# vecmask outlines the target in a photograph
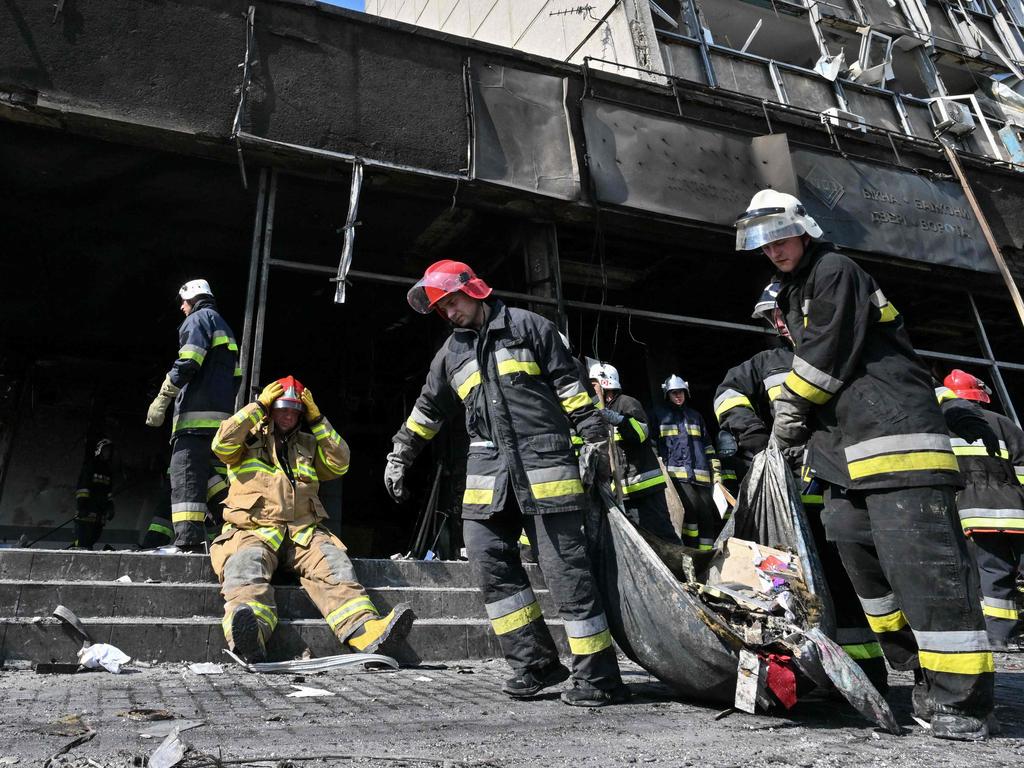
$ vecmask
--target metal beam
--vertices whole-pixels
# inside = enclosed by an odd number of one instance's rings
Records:
[[[266,320],[266,302],[267,298],[274,216],[276,201],[278,174],[276,169],[271,171],[269,198],[266,215],[266,224],[263,241],[262,262],[260,271],[259,296],[257,310],[252,367],[252,374],[250,388],[259,386],[261,370],[263,345],[263,337]],[[247,402],[250,395],[245,392],[244,397]]]
[[[260,173],[256,214],[253,231],[244,321],[239,358],[239,366],[242,372],[242,378],[235,402],[235,411],[239,410],[246,401],[250,379],[250,363],[252,356],[252,335],[261,250],[261,242],[263,234],[264,214],[266,203],[267,169],[263,168]]]

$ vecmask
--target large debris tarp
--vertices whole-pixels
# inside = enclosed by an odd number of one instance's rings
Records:
[[[792,475],[779,449],[773,444],[755,459],[742,488],[735,513],[710,553],[667,543],[638,531],[627,519],[609,493],[601,493],[586,521],[588,544],[598,587],[602,594],[612,635],[624,654],[686,698],[712,704],[733,706],[736,696],[740,651],[748,650],[763,658],[781,647],[792,656],[794,666],[805,679],[822,688],[836,688],[861,713],[894,733],[900,730],[888,706],[857,665],[827,636],[833,609],[818,556]],[[805,590],[798,597],[803,609],[791,625],[774,617],[775,627],[784,624],[786,631],[761,645],[751,642],[739,625],[730,622],[728,613],[716,611],[714,601],[703,599],[712,564],[730,537],[741,536],[749,541],[796,554],[803,568]]]

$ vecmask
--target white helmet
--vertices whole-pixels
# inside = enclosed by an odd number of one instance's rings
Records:
[[[795,236],[806,234],[814,238],[821,238],[823,233],[813,218],[809,216],[800,200],[789,194],[770,189],[764,189],[755,194],[751,200],[746,212],[736,220],[736,251],[754,250],[776,241]]]
[[[665,395],[674,390],[684,390],[689,394],[689,387],[688,382],[681,377],[675,374],[671,374],[661,385],[662,390]]]
[[[197,296],[202,295],[214,296],[207,279],[195,279],[187,282],[179,288],[179,295],[182,300],[191,300]]]
[[[610,364],[602,363],[595,363],[590,367],[589,378],[598,382],[602,389],[609,390],[622,390],[619,374],[616,368]]]

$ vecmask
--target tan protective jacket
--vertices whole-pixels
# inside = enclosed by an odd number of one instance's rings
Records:
[[[300,542],[315,523],[328,516],[317,494],[320,482],[339,478],[347,472],[351,454],[348,445],[323,417],[310,425],[312,435],[296,430],[285,440],[286,456],[278,456],[273,423],[260,403],[251,403],[223,421],[212,443],[212,450],[227,466],[230,485],[224,515],[226,522],[243,529],[277,528],[282,537],[286,528],[290,538]]]

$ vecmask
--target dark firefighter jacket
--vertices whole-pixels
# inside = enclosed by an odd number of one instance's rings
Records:
[[[721,481],[721,467],[716,455],[715,449],[702,416],[684,402],[681,408],[669,403],[659,406],[654,413],[658,427],[658,453],[664,461],[669,476],[678,481],[707,486]]]
[[[617,454],[622,465],[624,498],[640,498],[654,492],[663,492],[666,481],[655,452],[655,441],[651,437],[648,417],[639,401],[632,397],[619,392],[611,401],[606,403],[604,407],[622,414],[626,418],[615,428],[614,441],[619,450]]]
[[[793,368],[787,375],[780,395],[810,413],[807,463],[821,479],[854,490],[961,484],[957,463],[929,375],[913,350],[901,316],[881,291],[874,279],[847,257],[834,251],[829,243],[811,243],[795,271],[781,276],[783,285],[778,301],[795,344]]]
[[[435,356],[413,410],[393,439],[418,452],[440,429],[446,419],[457,413],[460,400],[464,406],[469,448],[462,516],[468,519],[486,519],[504,509],[510,487],[525,515],[584,510],[587,503],[576,458],[570,443],[570,426],[588,443],[607,438],[606,430],[575,364],[550,321],[531,312],[507,307],[498,300],[489,303],[489,315],[482,329],[455,329]]]
[[[745,362],[730,369],[716,390],[714,402],[714,411],[720,427],[728,430],[736,437],[740,450],[748,461],[766,447],[771,431],[772,417],[771,404],[780,394],[783,382],[793,366],[793,354],[792,349],[779,347],[761,351]]]
[[[168,374],[171,383],[181,388],[176,398],[171,435],[188,434],[212,434],[219,428],[221,421],[231,416],[234,410],[234,401],[241,375],[238,365],[238,348],[232,331],[210,300],[200,300],[179,328],[179,350],[177,358]]]
[[[1002,415],[991,412],[958,397],[946,387],[940,387],[935,390],[944,414],[948,416],[957,408],[965,409],[983,419],[999,439],[1000,457],[991,457],[981,439],[971,442],[955,435],[952,439],[953,450],[957,457],[965,486],[957,495],[957,504],[962,526],[966,534],[1004,532],[1024,534],[1024,433],[1014,422]]]

